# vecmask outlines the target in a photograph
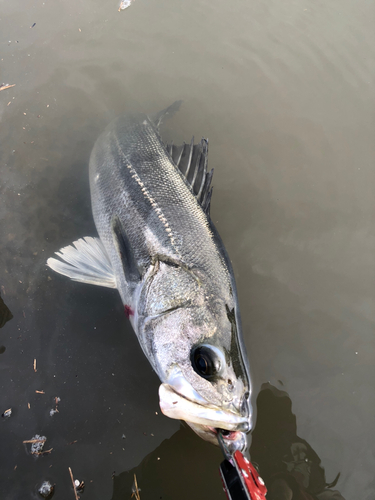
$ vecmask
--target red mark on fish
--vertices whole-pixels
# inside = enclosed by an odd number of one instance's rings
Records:
[[[126,305],[124,307],[125,314],[127,318],[128,320],[129,318],[129,317],[134,315],[134,312],[130,306]]]

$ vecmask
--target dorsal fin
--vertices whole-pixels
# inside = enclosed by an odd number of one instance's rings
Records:
[[[194,136],[189,146],[185,143],[181,146],[175,146],[172,144],[166,145],[166,149],[175,165],[180,171],[191,188],[198,201],[207,215],[210,213],[210,204],[212,193],[211,183],[213,174],[213,169],[207,173],[208,153],[208,139],[202,139],[199,144],[194,144]]]
[[[152,116],[151,119],[155,125],[158,130],[160,126],[165,118],[170,117],[171,117],[177,112],[180,107],[182,103],[182,100],[178,100],[180,101],[175,101],[173,104]]]

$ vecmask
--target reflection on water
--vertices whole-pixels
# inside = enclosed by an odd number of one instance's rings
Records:
[[[259,469],[268,489],[267,500],[343,500],[343,496],[337,491],[330,489],[338,483],[339,473],[331,483],[326,482],[325,472],[318,455],[307,441],[297,435],[297,426],[296,417],[292,412],[292,401],[286,392],[282,391],[267,383],[263,385],[257,399],[257,408],[258,414],[257,423],[252,434],[252,441],[250,452],[252,461],[258,464]]]
[[[163,441],[160,446],[142,460],[141,464],[114,477],[113,492],[112,500],[122,500],[130,497],[134,481],[134,473],[136,477],[142,500],[153,500],[161,498],[164,500],[213,498],[225,500],[218,467],[223,458],[220,449],[211,444],[203,441],[188,428],[186,424],[181,424],[180,429],[169,439]]]
[[[0,328],[4,327],[7,322],[13,318],[13,316],[11,312],[0,295]],[[4,345],[0,345],[0,354],[2,354],[6,351],[6,347]],[[0,342],[1,344],[1,339]]]
[[[252,443],[250,449],[251,460],[257,467],[268,488],[267,500],[345,500],[340,492],[332,489],[339,482],[339,472],[331,483],[327,482],[323,466],[318,455],[307,441],[298,436],[296,417],[292,412],[292,402],[287,393],[278,389],[267,382],[262,387],[257,399],[257,422],[252,435]],[[182,423],[180,430],[169,439],[164,441],[137,466],[114,477],[114,484],[112,500],[121,500],[130,495],[134,484],[134,475],[136,476],[142,500],[150,500],[162,498],[164,500],[202,498],[225,498],[222,488],[218,470],[219,465],[223,458],[220,451],[214,447],[203,443]],[[199,485],[192,478],[192,468],[195,472]]]
[[[13,318],[13,316],[10,310],[5,303],[0,294],[0,328],[4,327],[4,326],[7,322]]]

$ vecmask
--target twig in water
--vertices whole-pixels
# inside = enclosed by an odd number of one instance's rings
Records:
[[[30,454],[37,455],[50,454],[52,452],[53,448],[51,448],[51,449],[43,451],[30,452],[32,453]]]
[[[135,492],[133,489],[133,492],[131,496],[132,498],[134,495],[135,499],[136,500],[141,500],[138,486],[136,476],[136,474],[134,474],[134,480]]]
[[[0,86],[0,91],[10,88],[14,87],[16,84],[4,84]]]
[[[78,493],[77,495],[76,487],[75,485],[73,476],[71,468],[69,466],[69,471],[73,487],[75,495],[75,500],[79,500]]]

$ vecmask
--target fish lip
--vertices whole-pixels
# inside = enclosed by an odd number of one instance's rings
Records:
[[[159,403],[162,413],[168,417],[183,420],[205,428],[212,432],[212,429],[222,429],[231,432],[240,432],[247,433],[250,429],[250,421],[248,416],[242,416],[229,410],[223,410],[216,406],[209,403],[205,404],[186,398],[186,396],[177,391],[172,385],[165,383],[160,385],[159,390]],[[210,419],[210,412],[206,415],[199,416],[200,409],[205,410],[212,410],[213,414]],[[186,406],[181,411],[178,406],[178,402]]]
[[[175,366],[170,372],[166,382],[174,392],[189,401],[191,401],[201,406],[216,410],[220,410],[220,407],[211,403],[199,394],[186,379],[179,367]],[[241,407],[246,409],[244,412],[240,412],[232,403],[233,399],[226,402],[235,409],[233,410],[227,407],[224,411],[237,417],[239,416],[244,418],[248,418],[250,426],[251,418],[251,408],[247,405]]]
[[[199,394],[185,378],[182,373],[181,369],[175,366],[170,373],[166,382],[175,393],[189,401],[192,401],[197,404],[206,407],[210,406],[209,402]]]

